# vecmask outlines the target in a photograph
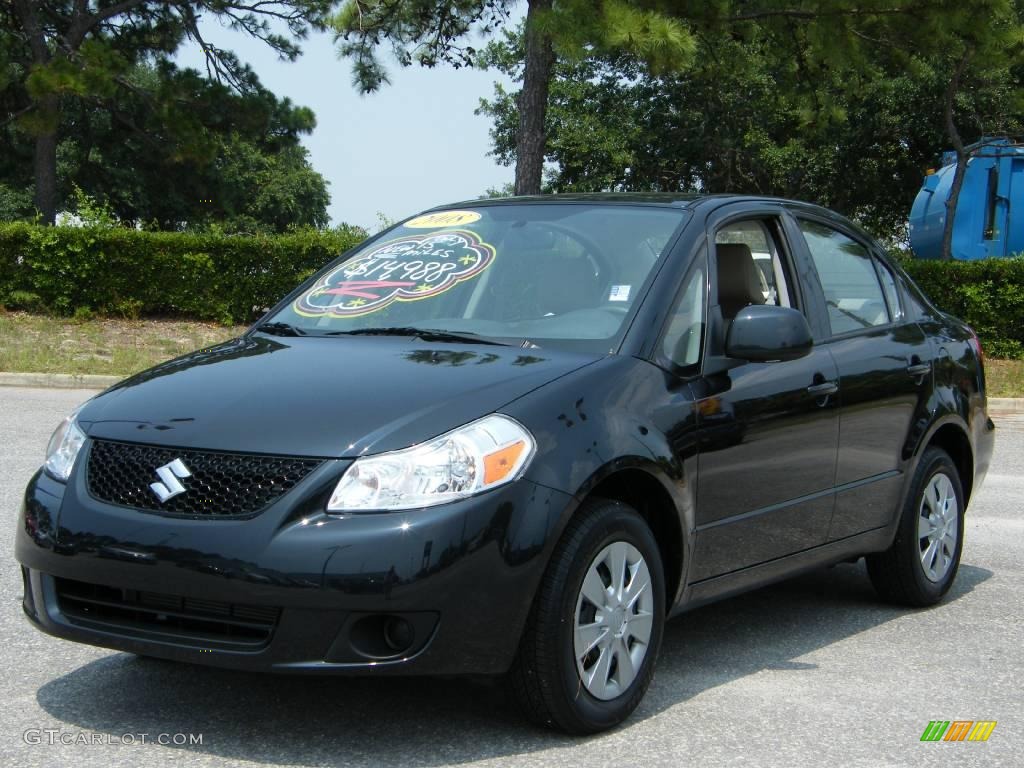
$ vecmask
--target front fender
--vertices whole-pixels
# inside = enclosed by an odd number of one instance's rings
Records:
[[[558,541],[581,503],[610,478],[625,472],[640,472],[660,489],[681,540],[673,543],[682,552],[683,584],[695,529],[696,479],[697,475],[696,414],[689,386],[651,363],[630,357],[612,356],[557,380],[525,396],[501,410],[530,428],[537,442],[537,452],[525,476],[533,482],[571,495],[573,499],[556,519],[550,520],[546,558],[550,558]]]

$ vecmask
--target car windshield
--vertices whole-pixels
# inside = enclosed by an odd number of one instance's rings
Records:
[[[265,331],[291,335],[322,335],[433,332],[431,338],[442,342],[461,336],[539,346],[565,346],[583,351],[606,352],[616,347],[625,331],[625,320],[686,213],[682,209],[652,206],[561,203],[488,205],[429,213],[410,219],[348,257],[322,270],[263,325]]]

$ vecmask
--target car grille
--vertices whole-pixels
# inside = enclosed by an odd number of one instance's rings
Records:
[[[243,517],[258,513],[291,489],[323,462],[316,459],[199,451],[99,440],[93,440],[87,466],[87,484],[90,495],[99,500],[139,510],[175,515],[208,518]],[[186,491],[161,502],[149,485],[160,480],[156,470],[179,458],[192,474],[180,480]]]
[[[280,616],[280,609],[276,607],[245,605],[91,584],[69,579],[54,578],[59,610],[69,622],[82,627],[126,636],[172,643],[235,650],[256,650],[269,642]]]

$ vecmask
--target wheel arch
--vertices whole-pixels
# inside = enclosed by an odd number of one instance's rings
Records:
[[[650,527],[658,544],[665,578],[666,610],[670,611],[678,599],[683,583],[683,569],[686,562],[686,537],[676,501],[663,482],[650,468],[640,464],[608,467],[592,476],[577,496],[581,504],[588,499],[600,498],[618,501],[635,509]]]
[[[949,455],[958,471],[963,492],[965,510],[970,500],[974,483],[974,454],[966,428],[954,419],[949,419],[935,427],[922,443],[917,455],[918,459],[928,447],[934,446],[943,450]]]

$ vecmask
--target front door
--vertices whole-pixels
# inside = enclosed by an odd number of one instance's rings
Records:
[[[748,363],[696,380],[693,387],[697,398],[699,461],[696,548],[690,572],[691,583],[778,558],[825,543],[832,512],[839,422],[836,396],[839,373],[829,351],[816,346],[806,358],[772,363]],[[715,232],[716,283],[710,295],[718,297],[722,340],[733,317],[744,305],[771,303],[803,309],[804,303],[778,219],[769,216],[728,223]]]

